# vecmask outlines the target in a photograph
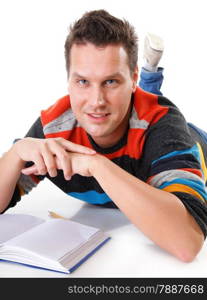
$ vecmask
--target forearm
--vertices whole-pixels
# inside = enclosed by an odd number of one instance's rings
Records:
[[[197,224],[194,219],[187,211],[185,207],[179,199],[175,195],[155,188],[138,179],[122,169],[109,160],[103,157],[98,157],[92,167],[92,173],[103,189],[112,200],[129,219],[133,223],[147,236],[158,245],[169,252],[183,260],[187,261],[192,259],[200,249],[203,243],[203,235],[200,228]]]
[[[0,159],[0,172],[1,176],[0,185],[0,212],[2,212],[8,205],[12,197],[15,187],[20,175],[22,169],[25,163],[19,159],[15,152],[14,151],[13,146],[9,151],[4,154]]]

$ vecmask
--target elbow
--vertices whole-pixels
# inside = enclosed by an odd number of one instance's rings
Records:
[[[0,214],[3,214],[8,208],[8,204],[6,205],[1,205],[0,203]]]
[[[186,263],[190,263],[190,262],[194,261],[201,249],[204,242],[204,240],[203,238],[196,242],[194,241],[191,242],[193,243],[186,245],[188,246],[182,247],[176,251],[175,256],[181,261]]]
[[[3,213],[5,210],[4,206],[1,206],[0,204],[0,214],[4,214]]]
[[[191,252],[187,250],[188,251],[180,251],[180,252],[176,254],[176,257],[182,262],[189,263],[193,261],[194,261],[194,260],[196,257],[198,253],[191,253]]]

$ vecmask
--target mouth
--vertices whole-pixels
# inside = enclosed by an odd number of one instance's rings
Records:
[[[108,117],[110,114],[111,113],[87,113],[87,115],[91,120],[98,121],[105,121]]]

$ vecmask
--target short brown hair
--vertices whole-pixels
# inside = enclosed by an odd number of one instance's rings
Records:
[[[127,53],[128,57],[128,61],[129,67],[131,74],[133,73],[137,64],[138,56],[138,38],[132,25],[130,25],[128,21],[119,19],[111,15],[105,10],[96,10],[85,13],[77,22],[70,26],[69,33],[66,39],[65,44],[65,50],[66,68],[69,75],[70,61],[70,51],[73,44],[86,44],[88,41],[96,46],[105,46],[109,44],[119,44],[123,46]]]

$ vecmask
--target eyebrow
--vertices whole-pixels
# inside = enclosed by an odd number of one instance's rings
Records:
[[[123,75],[119,72],[115,72],[115,73],[105,76],[104,79],[105,80],[116,77],[120,77],[123,78]],[[74,77],[83,78],[87,78],[87,76],[82,75],[76,72],[75,72],[71,75]]]

